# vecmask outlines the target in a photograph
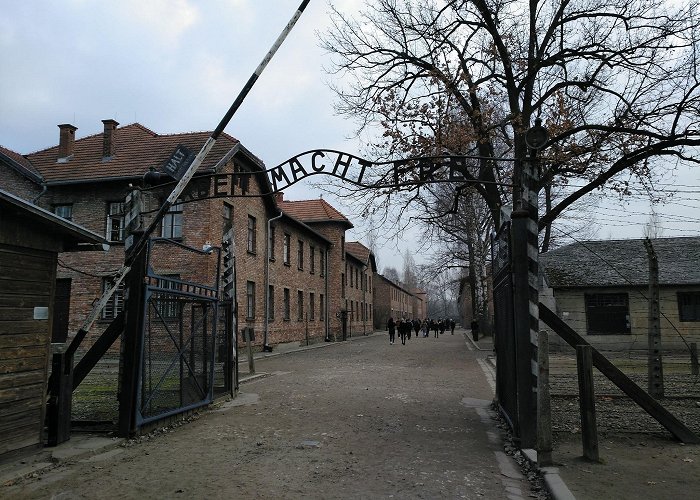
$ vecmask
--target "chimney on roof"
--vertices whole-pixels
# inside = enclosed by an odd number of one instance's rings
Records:
[[[102,120],[104,125],[103,142],[103,159],[108,159],[114,156],[115,152],[115,142],[114,138],[116,129],[119,124],[115,120],[111,119]]]
[[[68,159],[73,153],[76,127],[70,124],[60,124],[58,126],[60,130],[59,142],[58,159]]]
[[[284,201],[284,193],[280,191],[280,192],[275,193],[275,202],[278,204]]]

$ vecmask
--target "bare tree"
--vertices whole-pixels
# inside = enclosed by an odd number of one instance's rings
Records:
[[[663,236],[663,229],[660,224],[660,220],[656,212],[652,211],[648,221],[644,229],[644,237],[648,239],[654,239],[659,238]]]
[[[336,88],[339,112],[358,119],[360,129],[379,124],[384,131],[383,141],[376,145],[388,159],[415,150],[475,155],[479,158],[461,165],[466,182],[482,197],[494,224],[499,225],[500,209],[509,199],[505,184],[517,186],[510,163],[498,161],[503,158],[521,162],[528,152],[524,136],[534,117],[542,118],[551,135],[541,167],[540,187],[567,188],[558,199],[550,198],[541,211],[540,228],[545,228],[581,198],[605,186],[625,194],[631,177],[646,181],[668,162],[657,162],[661,158],[700,164],[693,151],[700,143],[700,76],[698,65],[700,27],[694,3],[681,4],[655,0],[564,0],[523,2],[515,0],[368,0],[366,8],[353,18],[333,8],[333,25],[323,38],[323,45],[334,57],[334,71],[352,83]],[[400,214],[414,202],[416,189],[385,190],[382,201],[375,194],[364,199],[374,210],[396,208]],[[429,113],[434,119],[422,120]]]
[[[416,262],[410,251],[406,249],[403,254],[403,278],[402,283],[405,288],[412,293],[418,285],[418,278]]]
[[[393,267],[388,266],[384,268],[383,273],[384,277],[397,284],[401,283],[400,282],[400,277],[399,273],[397,269]]]

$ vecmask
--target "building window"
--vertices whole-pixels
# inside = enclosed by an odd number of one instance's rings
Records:
[[[696,322],[700,321],[700,292],[678,292],[677,296],[678,298],[678,302],[679,320],[683,322]]]
[[[351,300],[350,303],[351,312],[350,317],[353,322],[355,321],[355,314],[354,301]]]
[[[345,260],[345,237],[343,236],[341,236],[341,259],[344,260]]]
[[[108,241],[116,242],[116,241],[124,241],[124,224],[125,204],[122,202],[108,202],[107,229],[106,237]]]
[[[102,311],[102,319],[109,320],[114,319],[123,310],[124,302],[124,282],[122,282],[113,294],[105,306]],[[113,282],[111,278],[103,278],[102,283],[102,293],[104,293],[113,286]]]
[[[600,294],[585,294],[585,300],[587,327],[587,331],[589,335],[606,334],[630,334],[630,326],[628,296],[626,293],[602,293]]]
[[[311,321],[315,320],[315,294],[312,292],[310,292],[309,297],[309,318]]]
[[[303,270],[304,249],[304,243],[302,240],[298,240],[298,269]]]
[[[270,231],[268,237],[268,256],[269,260],[274,261],[275,259],[275,226],[270,226]]]
[[[222,234],[225,234],[228,230],[232,228],[233,222],[233,206],[227,203],[223,203],[222,212],[223,223]]]
[[[284,236],[283,251],[283,261],[285,265],[290,265],[290,254],[291,236],[285,232]]]
[[[183,205],[179,201],[170,207],[170,208],[163,218],[161,236],[165,238],[176,239],[182,238]]]
[[[256,218],[248,214],[247,237],[247,250],[249,253],[256,254],[256,235],[257,231],[256,222]]]
[[[310,258],[310,273],[313,274],[315,273],[315,248],[314,246],[310,246],[309,252]]]
[[[325,320],[325,299],[324,294],[320,294],[319,299],[319,306],[320,308],[319,312],[320,320],[323,321]]]
[[[345,274],[343,273],[341,273],[341,297],[345,297]]]
[[[326,253],[322,250],[319,251],[320,257],[320,276],[325,276],[325,265],[326,267],[325,258]]]
[[[305,318],[303,316],[304,312],[304,295],[303,291],[299,290],[298,293],[298,320],[301,321]]]
[[[70,221],[72,220],[73,204],[58,204],[54,206],[54,214],[60,217]]]
[[[157,303],[156,307],[158,311],[163,319],[175,319],[179,317],[180,308],[179,307],[179,302],[176,296],[165,291],[156,294]],[[180,284],[176,281],[180,281],[180,275],[176,274],[174,275],[165,275],[163,279],[158,279],[158,287],[167,290],[176,290],[180,289]]]
[[[268,320],[272,321],[273,319],[274,321],[274,287],[273,285],[269,285],[268,290]]]
[[[255,283],[251,281],[247,281],[246,292],[246,319],[255,319]]]
[[[290,291],[288,288],[284,288],[283,291],[283,298],[284,316],[284,320],[290,320]]]
[[[357,289],[361,288],[359,286],[359,276],[360,276],[359,272],[359,268],[355,268],[355,288]]]
[[[352,288],[353,288],[353,270],[351,266],[349,276],[349,287]]]

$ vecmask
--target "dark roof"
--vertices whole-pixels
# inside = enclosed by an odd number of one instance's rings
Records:
[[[649,268],[647,253],[642,239],[623,240],[589,241],[574,243],[540,255],[540,268],[544,273],[548,286],[555,288],[576,288],[638,286],[648,286]],[[658,260],[660,285],[700,285],[700,237],[681,237],[679,238],[659,238],[651,240]]]
[[[312,200],[288,201],[282,201],[278,203],[279,207],[286,213],[295,218],[305,223],[326,222],[341,222],[349,228],[353,227],[352,223],[341,213],[323,199],[314,199]]]
[[[0,190],[0,206],[10,207],[31,218],[35,221],[37,226],[45,226],[46,230],[53,234],[61,237],[71,246],[75,246],[79,244],[100,244],[108,248],[107,242],[104,237],[70,221],[62,218],[46,210],[3,190]]]
[[[114,134],[115,154],[108,160],[103,160],[103,133],[98,134],[75,140],[72,154],[68,161],[58,161],[58,146],[29,154],[24,157],[43,178],[49,184],[56,184],[103,181],[141,177],[151,166],[159,170],[180,143],[197,154],[212,132],[196,132],[165,135],[160,135],[137,123],[115,129]],[[210,170],[238,141],[227,134],[222,134],[200,167],[200,171]]]

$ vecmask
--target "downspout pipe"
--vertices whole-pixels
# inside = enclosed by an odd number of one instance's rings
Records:
[[[44,196],[48,189],[48,185],[46,183],[42,183],[42,191],[32,200],[32,204],[36,205],[39,199],[43,196]]]
[[[324,289],[325,295],[324,306],[325,310],[324,315],[325,319],[324,323],[325,335],[325,342],[330,342],[330,320],[329,316],[330,308],[330,298],[328,293],[329,289],[329,265],[328,267],[331,245],[327,246],[325,251],[324,266],[323,273],[324,271]]]
[[[278,215],[267,220],[266,245],[265,257],[266,261],[265,266],[265,286],[263,292],[265,295],[264,329],[264,335],[263,350],[271,350],[268,343],[269,317],[269,312],[270,306],[269,299],[270,263],[270,243],[271,223],[276,220],[280,219],[283,215],[281,209]]]
[[[367,316],[367,305],[366,301],[368,281],[367,272],[371,255],[369,252],[366,263],[364,263],[363,274],[362,288],[363,288],[362,312],[363,324],[363,335],[366,336],[367,334],[366,330]]]

